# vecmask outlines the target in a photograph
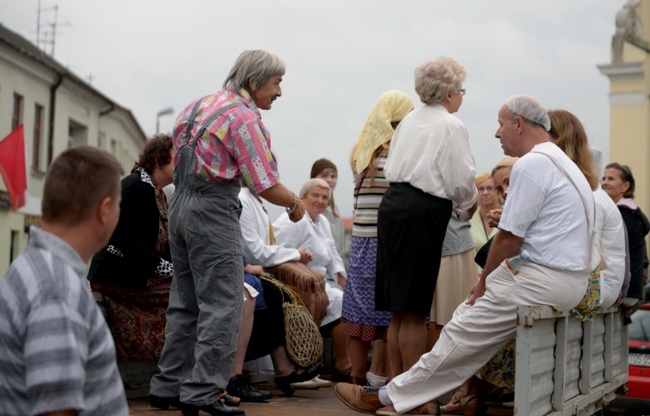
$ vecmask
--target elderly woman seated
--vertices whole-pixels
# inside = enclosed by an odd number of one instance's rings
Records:
[[[286,213],[281,215],[273,225],[277,244],[283,247],[290,248],[304,247],[311,253],[312,259],[309,266],[326,277],[326,290],[329,300],[327,313],[321,325],[321,332],[326,335],[331,332],[336,359],[333,379],[337,381],[347,381],[350,370],[350,362],[348,352],[348,337],[340,321],[342,310],[342,302],[343,292],[341,288],[345,285],[346,274],[343,261],[337,251],[328,220],[322,214],[327,208],[331,193],[329,185],[321,179],[310,179],[302,187],[299,196],[304,205],[307,212],[303,219],[295,223],[291,222]]]

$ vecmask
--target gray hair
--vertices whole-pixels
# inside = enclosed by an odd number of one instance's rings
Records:
[[[439,103],[443,101],[446,94],[450,92],[459,90],[466,77],[466,70],[456,60],[446,57],[440,57],[434,60],[426,62],[417,67],[415,71],[415,89],[421,101],[425,104],[430,104]]]
[[[543,127],[548,132],[551,128],[551,121],[548,112],[541,102],[536,98],[529,95],[519,94],[507,98],[504,105],[513,113],[513,118],[517,114],[526,120]]]
[[[233,65],[223,84],[223,88],[237,90],[244,88],[250,93],[251,89],[248,81],[252,79],[254,88],[258,89],[265,85],[271,77],[277,75],[284,76],[286,68],[285,65],[281,59],[275,55],[263,50],[247,50],[241,53]]]
[[[312,178],[307,181],[301,188],[299,194],[299,198],[302,199],[311,191],[316,188],[326,190],[329,192],[331,198],[331,190],[329,185],[324,180],[316,178]]]

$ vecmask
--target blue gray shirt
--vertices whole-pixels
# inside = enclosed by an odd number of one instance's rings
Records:
[[[56,236],[32,226],[28,247],[14,260],[0,284],[0,415],[33,415],[70,409],[76,409],[80,415],[128,415],[129,411],[123,386],[117,367],[114,343],[108,328],[85,279],[86,264],[72,247]]]

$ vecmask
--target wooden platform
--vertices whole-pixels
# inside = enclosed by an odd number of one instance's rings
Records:
[[[326,416],[331,415],[344,416],[361,415],[343,404],[336,396],[333,385],[332,387],[313,390],[297,390],[294,396],[289,398],[283,396],[281,392],[273,384],[260,384],[259,387],[272,391],[276,397],[264,403],[242,403],[239,407],[245,411],[247,416],[283,415],[290,416]],[[129,401],[131,416],[154,416],[180,415],[180,410],[172,409],[165,411],[151,408],[148,399],[133,399]],[[199,415],[207,415],[205,412]]]

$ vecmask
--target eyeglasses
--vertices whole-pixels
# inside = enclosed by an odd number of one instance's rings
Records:
[[[466,91],[466,89],[464,88],[462,88],[457,91],[463,96],[465,95]]]

